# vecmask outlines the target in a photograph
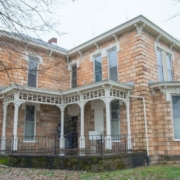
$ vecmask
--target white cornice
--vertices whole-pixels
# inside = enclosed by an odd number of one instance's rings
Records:
[[[72,56],[78,54],[78,52],[84,53],[82,52],[85,51],[93,47],[94,47],[95,44],[99,44],[97,45],[100,46],[100,44],[107,40],[113,39],[115,37],[112,35],[118,36],[127,32],[135,28],[135,24],[139,26],[145,25],[142,29],[153,34],[155,37],[161,34],[161,40],[167,42],[170,46],[174,43],[173,48],[178,49],[180,52],[180,42],[176,39],[163,30],[146,18],[143,16],[141,15],[124,23],[92,39],[70,50],[66,52],[55,48],[56,47],[45,46],[47,45],[41,45],[38,43],[32,41],[31,40],[29,44],[39,47],[49,50],[51,50],[64,56]],[[20,41],[20,37],[19,39],[17,37],[17,41],[18,40]],[[0,34],[4,36],[6,35]]]

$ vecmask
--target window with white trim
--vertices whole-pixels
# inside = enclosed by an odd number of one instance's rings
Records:
[[[25,130],[24,134],[25,138],[23,138],[27,141],[32,141],[34,140],[35,132],[35,106],[26,105],[26,109],[25,122]]]
[[[173,77],[172,62],[172,55],[167,52],[163,49],[161,49],[157,48],[156,52],[157,60],[158,77],[158,80],[161,81],[173,81]]]
[[[101,54],[97,54],[99,55],[94,56],[94,64],[95,78],[95,82],[102,81],[102,61]]]
[[[168,81],[173,81],[173,77],[172,66],[172,59],[170,54],[166,54],[167,70],[168,72]]]
[[[118,81],[118,77],[117,66],[117,52],[116,48],[114,48],[108,51],[109,70],[109,79],[111,80]]]
[[[112,101],[111,104],[111,135],[120,135],[120,111],[119,100],[114,100],[116,101]]]
[[[156,53],[157,55],[157,59],[158,73],[158,80],[160,81],[164,81],[163,70],[162,56],[162,54],[161,50],[157,49]]]
[[[77,87],[77,65],[76,64],[72,66],[71,79],[71,87],[73,88]]]
[[[172,100],[173,112],[173,119],[174,133],[174,137],[175,139],[179,139],[180,141],[180,96],[172,96]]]
[[[37,77],[38,63],[38,58],[31,56],[29,56],[28,67],[28,81],[27,85],[33,87],[37,87]]]

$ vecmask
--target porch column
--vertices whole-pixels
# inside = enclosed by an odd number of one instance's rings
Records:
[[[62,150],[65,148],[65,144],[64,131],[64,114],[65,106],[63,105],[57,105],[57,107],[59,107],[61,114],[61,132],[59,142],[59,148]],[[63,151],[60,151],[60,155],[63,156],[64,154],[64,152]]]
[[[19,93],[17,92],[18,93],[14,93],[14,108],[15,106],[14,113],[14,120],[13,135],[13,150],[17,150],[18,139],[17,135],[18,121],[18,117],[19,107],[23,102],[19,100]]]
[[[80,132],[79,147],[81,149],[85,149],[85,144],[84,129],[84,111],[85,103],[87,102],[80,102],[79,104],[81,112],[81,119],[80,128]]]
[[[112,86],[113,85],[105,85],[103,86],[105,93],[105,98],[102,98],[102,99],[104,102],[106,106],[106,135],[107,135],[105,139],[105,147],[108,151],[108,149],[110,150],[112,149],[112,145],[111,130],[111,123],[110,108],[110,104],[113,99],[113,98],[110,97],[110,93]]]
[[[130,119],[130,110],[129,112],[130,105],[129,98],[128,101],[125,103],[126,107],[127,121],[127,135],[128,133],[127,140],[127,149],[130,150],[132,149],[131,138],[131,134]]]
[[[8,103],[5,103],[4,101],[3,106],[3,123],[2,130],[1,145],[1,150],[6,150],[6,125],[7,111]]]
[[[110,111],[110,107],[111,99],[107,97],[106,98],[102,100],[104,101],[106,108],[106,132],[105,147],[107,149],[112,149],[112,145],[111,130],[111,122]]]

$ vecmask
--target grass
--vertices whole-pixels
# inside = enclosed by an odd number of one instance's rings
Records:
[[[108,172],[98,173],[87,173],[83,174],[82,179],[83,180],[97,180],[95,179],[104,180],[119,180],[117,179],[124,180],[165,180],[180,180],[180,166],[161,165],[154,165],[156,166],[140,167],[132,169],[123,170],[119,171]]]
[[[9,168],[11,167],[4,168],[0,168],[0,179],[3,180],[15,180],[13,179],[21,180],[19,179],[34,180],[180,180],[180,165],[175,164],[177,165],[158,165],[142,167],[131,169],[122,170],[109,172],[104,172],[94,173],[78,171],[56,170],[40,169],[18,168]]]

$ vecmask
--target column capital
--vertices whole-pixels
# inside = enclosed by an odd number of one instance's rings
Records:
[[[83,108],[84,110],[85,104],[88,102],[86,101],[82,101],[75,104],[78,104],[81,109]]]
[[[101,98],[102,102],[103,100],[105,104],[110,104],[111,102],[114,98],[106,97],[105,98]]]
[[[67,105],[56,105],[60,110],[61,112],[64,111]]]
[[[26,102],[22,101],[23,100],[14,100],[13,104],[14,102],[14,106],[17,106],[19,108],[20,105]]]
[[[123,101],[125,104],[126,108],[129,108],[130,104],[130,101],[128,100],[125,101],[124,99]]]

